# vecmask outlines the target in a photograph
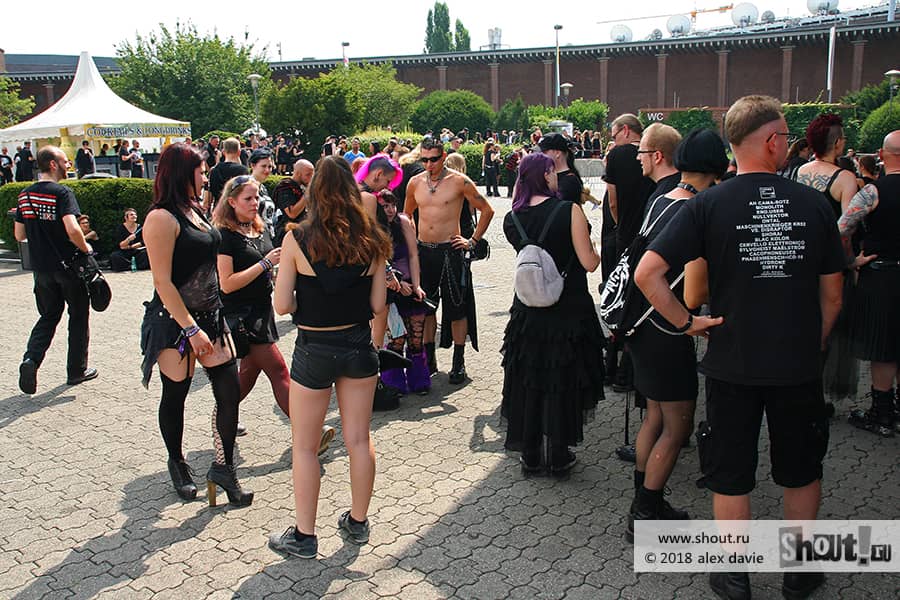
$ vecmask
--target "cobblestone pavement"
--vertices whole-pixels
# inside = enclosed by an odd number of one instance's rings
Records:
[[[494,198],[498,212],[490,231],[492,258],[475,266],[482,351],[466,353],[471,382],[457,388],[446,383],[450,351],[439,351],[440,372],[430,395],[404,397],[400,410],[374,415],[372,427],[378,457],[370,543],[360,547],[343,541],[336,529],[337,518],[349,505],[348,462],[334,406],[326,418],[340,433],[322,460],[323,475],[318,520],[320,560],[286,559],[266,548],[267,534],[290,526],[293,516],[288,423],[279,413],[264,379],[241,406],[249,435],[239,439],[239,477],[256,495],[252,508],[210,508],[201,500],[183,504],[171,489],[156,414],[160,388],[155,376],[148,391],[140,385],[138,327],[152,285],[149,272],[109,274],[115,298],[106,313],[92,313],[91,365],[100,368],[100,378],[77,387],[64,386],[65,333],[59,334],[38,376],[38,394],[27,398],[17,388],[18,364],[36,314],[29,275],[5,266],[0,274],[5,324],[0,350],[0,598],[405,598],[423,600],[430,598],[709,598],[704,574],[633,574],[631,548],[621,536],[632,489],[632,468],[612,454],[623,438],[624,396],[608,392],[578,451],[579,463],[567,480],[521,477],[516,458],[503,450],[504,429],[498,414],[502,382],[499,349],[512,294],[510,276],[515,255],[502,238],[501,222],[510,202]],[[822,518],[898,518],[898,441],[860,432],[835,419],[826,466]],[[187,404],[185,442],[186,456],[201,480],[212,458],[210,434],[211,388],[199,369]],[[816,598],[895,598],[900,585],[897,575],[832,574]],[[709,497],[695,486],[698,464],[695,447],[685,451],[670,482],[672,503],[701,518],[712,518]],[[780,492],[768,479],[768,459],[763,457],[752,507],[757,518],[780,518]],[[778,574],[752,575],[755,598],[780,598]],[[294,338],[289,321],[281,319],[281,350],[289,357]],[[589,212],[597,231],[600,211]],[[840,401],[839,413],[846,413],[849,401]]]

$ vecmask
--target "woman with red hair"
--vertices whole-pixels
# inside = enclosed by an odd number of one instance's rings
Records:
[[[239,385],[232,340],[222,314],[217,271],[217,253],[222,235],[204,217],[199,202],[205,180],[200,152],[188,145],[177,143],[166,148],[160,157],[154,188],[153,203],[145,221],[143,237],[149,258],[155,291],[146,309],[141,331],[143,382],[146,388],[154,363],[159,367],[162,389],[159,411],[159,425],[169,455],[168,468],[174,488],[182,499],[191,500],[196,497],[197,490],[182,451],[185,401],[197,361],[205,368],[216,403],[215,429],[222,443],[207,474],[209,504],[215,506],[216,486],[224,488],[231,504],[245,507],[252,503],[254,493],[242,489],[236,477],[233,455],[238,415]]]

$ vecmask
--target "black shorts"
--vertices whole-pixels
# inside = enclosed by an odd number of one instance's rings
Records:
[[[311,331],[299,329],[293,355],[290,374],[292,380],[310,389],[328,389],[341,377],[360,379],[376,375],[378,371],[379,361],[377,352],[372,344],[370,327],[367,323],[336,331]]]
[[[465,319],[467,315],[467,296],[470,277],[464,256],[464,251],[453,248],[450,242],[435,244],[419,242],[418,249],[420,262],[421,286],[427,297],[437,305],[444,299],[443,316],[452,321]]]
[[[755,486],[758,457],[758,441],[763,411],[766,415],[770,440],[770,453],[773,481],[782,487],[800,488],[822,478],[822,461],[827,450],[829,430],[821,381],[787,386],[757,386],[734,384],[706,377],[707,421],[700,424],[697,433],[703,484],[713,492],[731,496],[748,494]]]

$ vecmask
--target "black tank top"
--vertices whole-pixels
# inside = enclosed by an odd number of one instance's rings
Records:
[[[293,324],[312,327],[333,327],[343,325],[366,323],[373,318],[370,301],[372,275],[364,275],[369,265],[351,265],[328,267],[324,261],[312,262],[309,257],[305,242],[298,240],[300,247],[316,274],[311,276],[298,273],[295,285],[297,309],[293,314]]]
[[[866,230],[863,246],[866,255],[877,254],[879,258],[891,260],[900,260],[900,214],[900,174],[885,175],[872,184],[878,189],[878,206],[865,218]]]
[[[186,307],[191,311],[211,311],[220,307],[219,286],[217,270],[217,254],[221,239],[219,231],[210,225],[200,212],[193,208],[195,213],[207,227],[199,228],[185,215],[179,210],[173,210],[166,208],[177,220],[180,230],[175,242],[172,260],[171,280],[179,292]]]
[[[830,206],[835,213],[836,218],[839,220],[842,214],[841,202],[833,197],[831,193],[831,188],[834,182],[844,169],[838,168],[833,174],[829,180],[823,193],[828,201]]]

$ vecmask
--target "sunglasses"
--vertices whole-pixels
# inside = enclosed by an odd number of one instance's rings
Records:
[[[441,160],[444,157],[439,155],[440,156],[428,157],[421,157],[421,161],[424,163],[435,163]]]
[[[252,177],[248,175],[243,175],[235,178],[235,182],[234,187],[236,188],[243,185],[247,184],[251,181]]]

